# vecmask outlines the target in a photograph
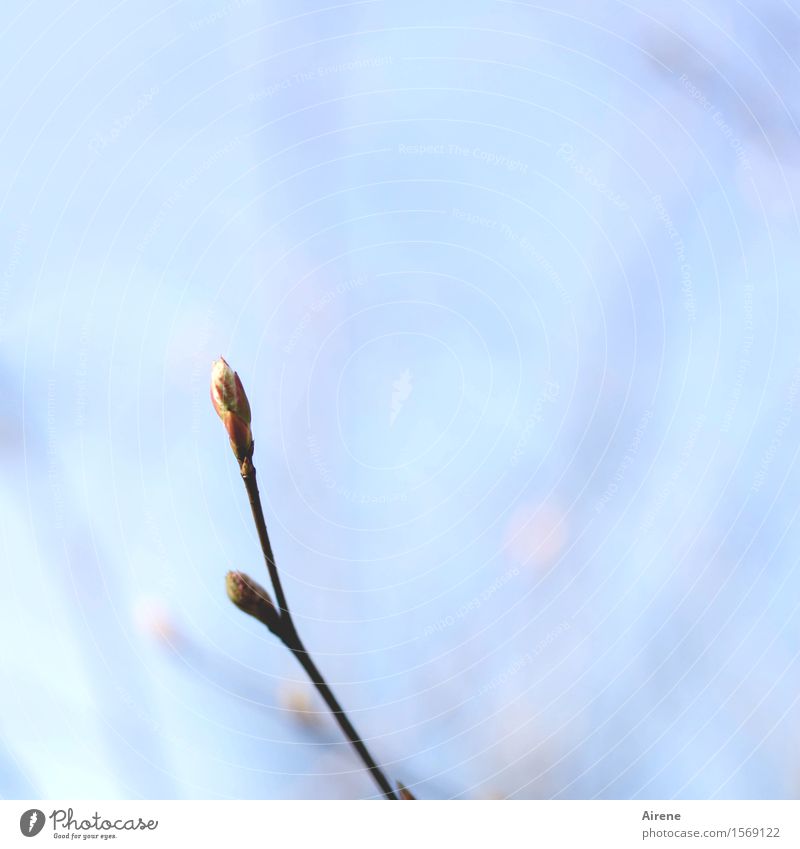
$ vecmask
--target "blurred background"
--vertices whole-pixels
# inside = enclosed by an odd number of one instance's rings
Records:
[[[266,578],[239,471],[207,394],[211,361],[222,353],[239,373],[251,400],[259,482],[284,585],[304,639],[381,764],[422,798],[793,798],[800,790],[798,437],[800,433],[798,157],[800,10],[794,2],[442,2],[260,3],[252,1],[10,4],[0,25],[0,345],[2,484],[0,488],[0,796],[21,798],[369,798],[376,791],[287,651],[225,598],[224,574],[233,567]]]

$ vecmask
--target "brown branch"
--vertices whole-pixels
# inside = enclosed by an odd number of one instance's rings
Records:
[[[278,618],[277,622],[256,616],[273,631],[293,654],[306,672],[332,713],[344,733],[386,798],[394,801],[398,798],[385,775],[374,759],[300,639],[290,612],[282,585],[269,538],[256,479],[256,471],[252,461],[252,448],[241,464],[240,470],[247,492],[261,547],[276,597]],[[256,615],[253,610],[242,607],[245,612]]]

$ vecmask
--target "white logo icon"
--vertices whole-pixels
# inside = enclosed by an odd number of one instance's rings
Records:
[[[391,428],[394,424],[396,419],[405,403],[409,397],[413,389],[412,376],[409,369],[405,369],[401,374],[397,380],[392,383],[392,392],[389,424]]]

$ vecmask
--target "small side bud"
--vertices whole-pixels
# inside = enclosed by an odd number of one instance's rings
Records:
[[[221,357],[212,364],[210,392],[212,403],[228,434],[232,450],[240,463],[252,456],[253,442],[251,427],[251,410],[246,394],[237,373],[232,370],[224,358]]]
[[[266,590],[259,584],[243,572],[230,571],[226,576],[226,588],[229,599],[241,610],[260,621],[276,634],[280,632],[280,615]]]

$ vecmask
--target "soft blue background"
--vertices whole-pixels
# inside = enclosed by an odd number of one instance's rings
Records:
[[[240,373],[251,399],[260,483],[276,552],[301,632],[380,761],[422,797],[795,797],[800,786],[798,441],[800,410],[798,148],[800,10],[794,2],[523,2],[144,3],[5,4],[0,28],[0,359],[3,486],[0,492],[0,795],[7,797],[353,797],[374,791],[328,717],[298,711],[313,695],[285,649],[226,601],[222,576],[230,567],[265,576],[243,488],[207,394],[210,362],[222,352]]]

